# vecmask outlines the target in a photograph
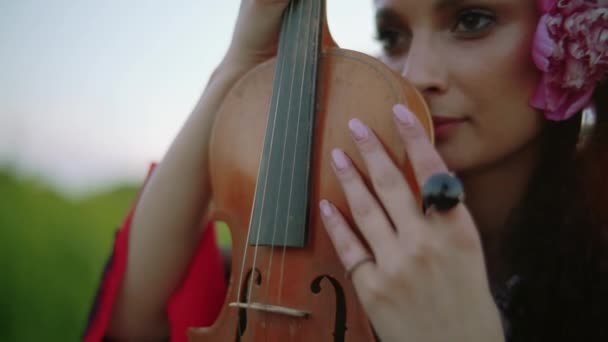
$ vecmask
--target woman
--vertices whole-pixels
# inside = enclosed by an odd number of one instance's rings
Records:
[[[357,224],[372,250],[368,253],[332,204],[324,200],[319,203],[327,230],[379,337],[384,341],[502,341],[604,340],[608,337],[605,320],[608,315],[607,202],[605,173],[608,168],[608,96],[605,78],[608,68],[608,1],[546,0],[536,3],[526,0],[449,1],[375,0],[378,37],[384,48],[381,60],[412,82],[425,97],[434,119],[437,138],[433,147],[404,104],[394,106],[394,117],[421,186],[433,175],[453,172],[462,183],[467,199],[443,209],[437,202],[424,213],[413,205],[411,191],[364,122],[354,118],[345,129],[350,129],[374,181],[371,188],[365,187],[343,151],[333,150],[335,175],[342,185]],[[212,229],[200,223],[211,196],[207,176],[207,139],[215,113],[228,90],[249,69],[275,55],[280,18],[289,0],[243,0],[230,48],[212,76],[198,104],[143,189],[136,207],[117,236],[115,250],[85,337],[92,342],[104,335],[126,340],[171,338],[176,341],[185,341],[184,329],[191,325],[211,325],[222,303],[226,285]],[[592,134],[581,141],[581,111],[594,104],[597,120]]]

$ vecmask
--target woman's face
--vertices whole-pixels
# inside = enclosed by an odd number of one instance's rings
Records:
[[[428,104],[435,123],[436,147],[450,169],[456,172],[475,171],[501,162],[521,151],[538,137],[544,121],[542,115],[527,104],[540,77],[531,57],[532,39],[539,19],[534,0],[375,0],[377,29],[377,36],[383,46],[382,60],[393,69],[399,72],[420,90]]]

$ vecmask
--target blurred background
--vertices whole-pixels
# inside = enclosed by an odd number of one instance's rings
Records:
[[[79,341],[104,264],[110,252],[113,235],[132,203],[151,162],[160,160],[201,94],[210,74],[228,46],[240,0],[182,0],[178,1],[142,0],[69,1],[65,0],[0,0],[0,341]],[[331,33],[342,47],[373,54],[379,47],[374,41],[372,0],[327,0]],[[219,234],[220,243],[227,243],[226,234]]]

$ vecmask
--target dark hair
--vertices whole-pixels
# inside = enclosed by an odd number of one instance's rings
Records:
[[[505,246],[514,271],[521,280],[513,289],[505,315],[511,324],[512,341],[608,341],[608,82],[603,82],[594,93],[597,118],[594,130],[584,148],[577,150],[581,113],[566,121],[549,123],[544,132],[544,151],[543,158],[533,178],[528,194],[510,220],[510,236]]]

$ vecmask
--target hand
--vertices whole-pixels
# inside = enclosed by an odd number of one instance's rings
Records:
[[[289,3],[289,0],[242,0],[229,49],[221,64],[225,65],[227,64],[232,68],[249,70],[256,65],[275,56],[277,52],[279,34],[283,12]]]
[[[431,210],[425,215],[401,173],[389,157],[372,131],[355,118],[348,123],[354,139],[368,169],[378,201],[367,187],[347,156],[340,149],[332,152],[334,170],[342,186],[355,222],[371,249],[367,250],[335,206],[323,199],[320,204],[324,224],[342,262],[347,270],[352,270],[351,275],[357,294],[382,342],[393,341],[504,341],[499,313],[489,289],[480,239],[472,218],[463,204],[441,213]],[[433,174],[448,170],[413,114],[402,105],[394,107],[397,127],[403,140],[418,183],[421,184]]]

